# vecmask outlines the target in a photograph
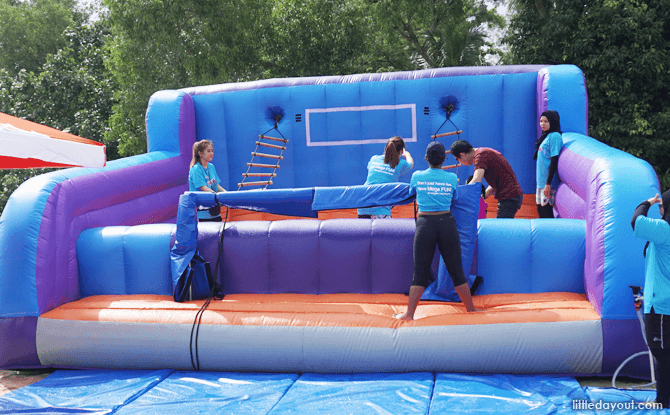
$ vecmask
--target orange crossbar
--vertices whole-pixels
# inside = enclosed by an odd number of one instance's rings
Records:
[[[287,147],[275,145],[261,142],[257,141],[256,144],[262,146],[272,148],[283,150],[287,149],[285,148]]]
[[[273,165],[257,163],[247,163],[247,166],[252,167],[274,168],[278,168],[281,166],[277,165]]]
[[[258,137],[261,139],[267,139],[288,143],[289,140],[284,138],[277,138],[264,135],[259,135]]]
[[[275,177],[278,175],[275,173],[242,173],[243,177]]]
[[[256,152],[251,152],[252,155],[255,156],[270,158],[277,159],[283,159],[283,156]]]
[[[437,138],[454,135],[459,134],[460,134],[464,131],[460,130],[459,130],[457,131],[443,133],[435,135],[431,135],[431,138]]]
[[[271,181],[253,181],[255,182],[250,182],[238,183],[238,187],[251,186],[258,186],[267,185],[271,185],[274,183]]]
[[[443,166],[442,169],[445,170],[455,168],[461,167],[462,166],[459,162],[459,164],[450,165],[446,166]]]

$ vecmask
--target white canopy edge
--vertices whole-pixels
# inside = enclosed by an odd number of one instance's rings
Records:
[[[9,124],[0,124],[0,155],[24,159],[31,158],[50,162],[84,167],[97,168],[103,167],[106,162],[105,145],[95,145],[53,138],[47,135],[31,131],[20,129]]]

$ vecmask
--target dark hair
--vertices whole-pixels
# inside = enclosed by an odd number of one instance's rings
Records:
[[[403,138],[396,136],[392,136],[387,142],[384,153],[385,154],[384,161],[385,164],[389,164],[391,168],[395,168],[398,165],[401,152],[405,149],[405,144]]]
[[[192,155],[192,160],[191,160],[189,168],[200,162],[200,152],[205,150],[208,146],[213,146],[212,142],[208,140],[201,140],[196,142],[195,142],[192,149],[193,150]]]
[[[536,148],[533,159],[536,160],[540,145],[549,134],[555,132],[562,134],[560,123],[560,117],[557,111],[547,110],[542,113],[540,119],[542,116],[546,117],[551,127],[545,132],[544,130],[536,142]]]
[[[661,199],[664,210],[664,214],[662,215],[662,219],[669,223],[670,223],[670,190],[666,190],[661,196]]]
[[[426,158],[428,162],[431,166],[440,166],[444,161],[446,157],[445,147],[438,141],[433,141],[427,146],[426,151]]]
[[[459,140],[454,142],[451,146],[450,151],[451,149],[451,154],[455,156],[453,157],[460,158],[461,154],[469,153],[473,148],[470,143],[464,140]]]

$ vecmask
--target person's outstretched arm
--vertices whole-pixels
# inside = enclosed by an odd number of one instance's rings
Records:
[[[631,223],[633,230],[635,230],[635,222],[638,216],[647,216],[648,211],[653,204],[660,202],[659,194],[658,193],[653,197],[644,201],[638,205],[634,212]]]
[[[404,149],[402,154],[410,165],[410,169],[412,169],[414,166],[414,161],[411,155],[407,149]]]
[[[472,178],[469,183],[465,183],[467,184],[470,184],[480,182],[483,180],[484,176],[485,170],[481,168],[479,168],[475,170]]]

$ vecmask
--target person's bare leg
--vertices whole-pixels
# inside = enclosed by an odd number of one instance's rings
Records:
[[[419,286],[410,286],[409,297],[407,311],[404,313],[395,314],[394,317],[398,319],[403,320],[412,321],[414,318],[414,314],[420,300],[421,296],[425,289],[425,287]]]
[[[467,282],[454,288],[465,305],[468,312],[477,311],[474,306],[471,295],[469,286]]]

